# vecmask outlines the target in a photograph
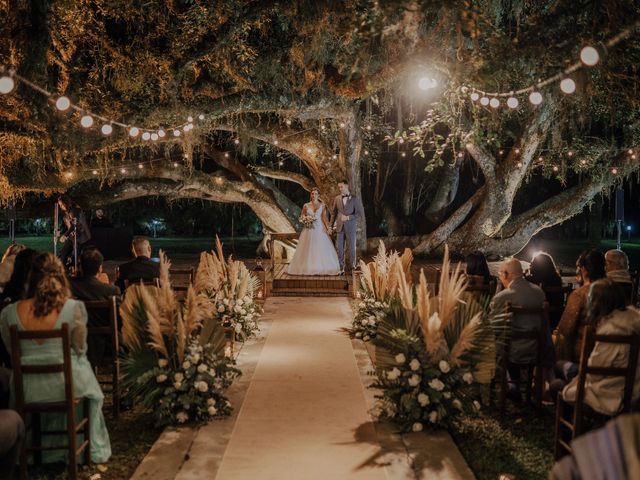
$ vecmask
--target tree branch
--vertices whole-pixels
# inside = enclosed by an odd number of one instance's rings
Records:
[[[310,192],[315,186],[314,181],[303,174],[284,170],[276,170],[261,166],[257,166],[252,169],[259,175],[265,177],[288,181],[296,183],[303,187],[306,191]]]

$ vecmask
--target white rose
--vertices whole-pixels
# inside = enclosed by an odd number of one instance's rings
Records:
[[[215,404],[215,399],[211,398],[207,399],[207,405],[210,406],[214,406]]]
[[[368,320],[366,319],[362,319],[361,322],[361,324],[366,326],[368,324]]]
[[[370,336],[369,335],[365,335],[363,338],[363,342],[364,340],[365,342],[370,340]]]
[[[431,388],[437,391],[441,391],[443,390],[445,386],[443,382],[436,378],[431,380],[428,384]]]
[[[415,432],[419,432],[423,430],[423,426],[422,423],[418,422],[417,422],[412,425],[412,431]]]
[[[423,407],[429,404],[430,403],[430,399],[428,395],[424,393],[420,393],[417,398],[419,404]]]
[[[225,298],[224,300],[223,298],[223,304],[225,305],[229,305],[229,300]]]
[[[176,419],[177,419],[179,423],[184,423],[188,420],[189,416],[188,416],[187,412],[181,411],[176,415]]]
[[[369,321],[375,321],[375,317],[374,315],[370,315],[368,318]]]
[[[242,330],[242,325],[238,323],[235,326],[235,332],[240,333]]]
[[[454,399],[452,403],[453,407],[459,410],[462,410],[462,404],[460,400],[458,399]]]
[[[208,368],[206,364],[202,363],[204,364],[200,364],[197,368],[197,371],[200,373],[204,373],[206,372]]]
[[[184,375],[181,373],[175,373],[174,376],[174,380],[177,382],[182,382],[184,379]]]
[[[184,361],[182,365],[183,369],[186,370],[190,368],[191,367],[191,363],[187,360],[188,361]]]
[[[439,367],[442,372],[444,373],[448,373],[450,370],[450,365],[445,360],[441,360],[439,363]]]
[[[437,411],[431,411],[429,415],[429,421],[432,423],[436,423],[438,419],[438,415]]]
[[[252,300],[252,298],[248,295],[246,295],[243,299],[245,303],[250,303]]]
[[[245,309],[241,309],[240,312],[240,314],[244,316],[245,315],[247,315],[247,311]]]
[[[374,307],[381,308],[383,306],[381,302],[377,301],[376,301],[374,305],[376,306]]]
[[[476,411],[479,411],[481,407],[481,404],[476,400],[473,401],[473,406]]]
[[[358,308],[363,309],[365,307],[365,303],[364,302],[360,302],[360,305],[359,303]]]
[[[419,369],[420,367],[420,363],[417,359],[413,358],[409,365],[412,371],[415,371]]]
[[[222,305],[218,307],[217,311],[220,313],[224,313],[226,309],[224,309],[226,308]]]
[[[415,374],[414,374],[409,378],[408,382],[410,386],[415,387],[419,385],[421,380],[421,378],[419,375]]]
[[[173,385],[176,390],[180,389],[182,385],[182,383],[180,382],[174,382]]]
[[[445,392],[444,391],[443,396],[445,399],[450,399],[451,397],[451,392]]]
[[[210,416],[212,416],[216,415],[217,411],[217,410],[214,406],[210,406],[209,408],[208,406],[208,412]]]
[[[355,338],[360,338],[362,337],[362,333],[360,332],[356,332],[355,334]]]
[[[243,305],[243,301],[242,299],[238,299],[236,303],[237,306],[241,306]]]
[[[462,379],[468,384],[471,384],[473,381],[473,377],[472,373],[468,372],[467,372],[463,375]]]
[[[160,368],[164,368],[168,366],[168,360],[164,359],[159,359],[158,361],[158,365]]]
[[[197,364],[198,363],[200,359],[200,355],[196,353],[197,354],[192,355],[190,359],[190,360],[193,364]]]
[[[400,353],[395,356],[395,359],[396,363],[400,364],[404,364],[406,360],[406,358],[404,354]]]
[[[204,393],[208,391],[208,386],[206,382],[202,381],[201,381],[197,383],[196,387],[200,392]]]
[[[375,318],[370,318],[368,322],[369,324],[369,325],[373,326],[376,325],[376,321]]]
[[[167,375],[163,374],[161,374],[157,376],[156,379],[158,383],[162,383],[168,379]]]
[[[387,379],[392,381],[398,379],[401,374],[400,370],[397,368],[395,367],[391,370],[387,371]]]
[[[233,308],[234,312],[239,313],[241,311],[241,307],[237,306],[236,306]]]

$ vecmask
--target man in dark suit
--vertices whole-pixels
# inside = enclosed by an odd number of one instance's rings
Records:
[[[117,286],[104,282],[105,275],[102,271],[103,257],[100,251],[95,248],[86,248],[82,253],[80,258],[81,276],[70,279],[72,293],[75,298],[88,301],[97,300],[107,300],[114,296],[119,300],[120,290]],[[88,335],[87,342],[88,349],[87,356],[93,367],[102,364],[107,343],[107,338],[103,335]],[[92,312],[88,318],[88,326],[106,326],[110,323],[105,312]]]
[[[144,237],[134,237],[132,244],[132,251],[136,258],[129,262],[123,264],[119,266],[119,275],[115,283],[123,292],[125,288],[125,280],[132,284],[141,280],[146,281],[151,281],[160,277],[160,268],[159,264],[151,260],[151,246],[148,240]]]
[[[333,201],[330,208],[330,223],[334,226],[337,237],[337,251],[339,259],[341,274],[343,274],[345,269],[345,241],[348,249],[351,270],[357,269],[356,250],[356,238],[357,224],[360,218],[364,216],[364,210],[361,200],[350,193],[349,186],[347,180],[341,180],[338,184],[340,195],[336,196]]]

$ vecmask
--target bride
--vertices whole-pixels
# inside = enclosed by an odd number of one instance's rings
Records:
[[[332,241],[328,233],[330,226],[325,205],[320,199],[319,188],[313,188],[310,193],[311,201],[305,204],[302,209],[301,216],[307,215],[313,217],[313,223],[310,228],[304,227],[301,233],[295,253],[287,270],[288,275],[337,275],[341,273],[337,254]]]

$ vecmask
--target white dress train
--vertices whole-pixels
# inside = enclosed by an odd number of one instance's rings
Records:
[[[292,275],[338,275],[340,272],[339,260],[333,243],[330,237],[325,230],[322,220],[323,209],[325,208],[323,203],[315,212],[312,207],[306,206],[309,215],[313,211],[314,221],[312,228],[303,228],[292,260],[286,272]]]

